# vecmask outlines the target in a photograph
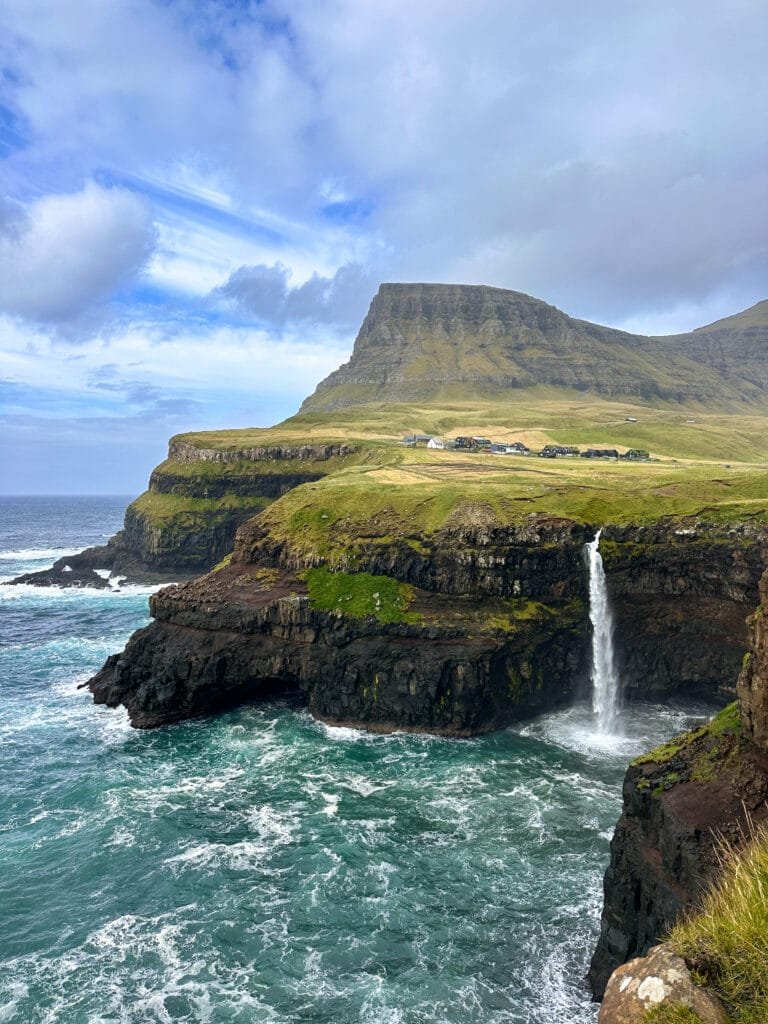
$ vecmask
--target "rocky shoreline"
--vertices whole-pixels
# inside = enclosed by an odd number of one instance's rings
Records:
[[[320,479],[356,454],[356,445],[340,443],[257,446],[214,449],[175,437],[170,439],[167,461],[152,471],[147,491],[127,507],[123,528],[104,545],[92,547],[57,560],[51,568],[21,575],[10,582],[40,586],[107,588],[111,585],[101,573],[122,578],[126,583],[159,584],[188,579],[208,571],[232,551],[237,529],[273,501],[294,488]]]

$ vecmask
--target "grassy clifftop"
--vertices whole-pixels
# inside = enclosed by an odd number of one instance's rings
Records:
[[[658,457],[710,461],[742,461],[752,463],[768,461],[768,411],[721,408],[694,403],[680,404],[613,400],[576,391],[542,386],[516,390],[513,402],[468,397],[465,389],[455,388],[455,393],[428,403],[376,402],[331,412],[303,412],[274,427],[178,434],[172,441],[182,441],[202,449],[211,448],[225,452],[259,445],[292,445],[309,443],[382,442],[397,440],[407,433],[420,432],[446,437],[467,434],[484,435],[502,441],[520,439],[533,448],[552,443],[602,447],[646,448]]]
[[[186,433],[172,438],[168,460],[153,472],[149,489],[129,509],[125,532],[141,557],[171,567],[179,543],[190,547],[185,567],[207,568],[223,555],[240,523],[272,504],[266,520],[275,534],[327,552],[382,537],[418,538],[478,516],[490,527],[521,523],[540,515],[569,518],[589,525],[647,523],[665,516],[691,516],[728,522],[767,516],[768,506],[768,361],[762,356],[768,317],[762,306],[687,336],[665,339],[640,338],[573,319],[539,300],[504,290],[457,286],[383,286],[358,336],[352,360],[323,383],[297,414],[275,427]],[[491,456],[450,451],[404,450],[399,439],[412,432],[438,436],[481,435],[500,442],[521,441],[535,452],[547,444],[651,451],[653,462],[641,465]],[[216,529],[216,552],[205,551],[207,527]]]
[[[215,431],[177,435],[172,445],[184,447],[184,461],[169,459],[154,472],[150,490],[133,505],[148,523],[166,525],[175,518],[181,529],[191,516],[202,528],[204,517],[231,508],[233,525],[269,506],[262,520],[274,536],[320,556],[336,558],[358,546],[408,538],[412,544],[447,527],[481,521],[488,527],[522,524],[539,516],[561,517],[592,525],[651,523],[663,517],[690,516],[723,523],[768,518],[768,416],[706,412],[694,407],[637,405],[586,395],[539,388],[525,392],[514,405],[490,401],[432,406],[375,404],[334,413],[302,413],[273,428]],[[587,447],[646,448],[654,458],[647,463],[594,462],[578,458],[557,460],[402,447],[401,437],[413,431],[450,438],[462,434],[483,435],[499,441],[521,440],[535,451],[549,442]],[[341,445],[347,453],[318,460],[305,452]],[[242,453],[267,451],[271,457],[244,458]],[[211,461],[219,454],[230,461]]]
[[[721,875],[708,894],[700,911],[675,926],[670,935],[670,944],[693,968],[701,984],[712,989],[726,1006],[733,1024],[764,1024],[768,1017],[768,866],[768,828],[759,828],[746,850],[723,850]]]

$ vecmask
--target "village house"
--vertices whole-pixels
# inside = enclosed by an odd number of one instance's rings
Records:
[[[547,444],[539,453],[539,457],[546,458],[569,457],[573,457],[579,454],[579,449],[576,447],[551,444]]]
[[[427,443],[427,448],[432,449],[436,449],[441,450],[445,448],[445,442],[441,439],[436,437],[432,437]]]
[[[601,458],[619,460],[619,454],[616,449],[588,449],[581,453],[581,458]]]

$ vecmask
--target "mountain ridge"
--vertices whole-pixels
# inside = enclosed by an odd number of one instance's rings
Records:
[[[408,284],[382,283],[359,330],[350,360],[326,377],[302,405],[300,412],[331,411],[372,402],[432,401],[447,388],[464,387],[468,397],[509,394],[512,399],[516,390],[541,384],[616,397],[627,396],[650,401],[768,404],[768,302],[685,334],[657,337],[638,335],[571,317],[553,305],[524,293],[483,285]]]

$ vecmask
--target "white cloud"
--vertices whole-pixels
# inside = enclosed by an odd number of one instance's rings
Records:
[[[256,400],[256,396],[274,395],[289,403],[285,414],[295,410],[316,383],[349,357],[352,338],[340,340],[335,331],[321,330],[308,342],[301,332],[288,332],[278,340],[265,331],[224,326],[196,325],[169,333],[161,325],[136,323],[110,334],[108,341],[99,336],[82,341],[75,351],[41,329],[33,334],[7,318],[0,320],[0,344],[3,350],[4,378],[11,384],[60,395],[62,400],[86,404],[101,399],[108,405],[119,407],[131,402],[141,387],[153,398],[179,398],[204,401],[209,394],[233,406]],[[226,406],[217,411],[219,425],[230,422]],[[115,388],[114,382],[124,380],[125,389]]]
[[[560,0],[544,8],[530,0],[484,0],[483,4],[358,0],[269,0],[259,5],[201,4],[185,0],[105,5],[97,0],[52,4],[44,0],[8,0],[4,9],[5,102],[26,128],[29,142],[5,161],[10,181],[43,172],[55,161],[58,174],[81,180],[98,168],[114,169],[236,215],[256,210],[263,222],[286,227],[284,246],[264,244],[227,227],[185,228],[185,210],[162,217],[162,247],[151,267],[158,286],[200,297],[243,265],[285,263],[298,281],[332,274],[345,263],[366,261],[371,250],[387,256],[381,276],[391,279],[472,280],[527,290],[596,319],[647,316],[682,303],[705,304],[725,288],[745,304],[761,295],[768,232],[768,143],[760,128],[768,101],[768,21],[758,0],[723,5],[707,2],[578,5]],[[367,214],[342,226],[326,217],[324,206],[357,202]]]
[[[138,272],[147,259],[154,241],[154,231],[149,209],[142,200],[124,189],[105,189],[89,182],[81,192],[67,195],[51,195],[38,199],[5,224],[0,237],[0,309],[33,321],[46,322],[67,322],[81,315],[95,302],[107,296]]]

